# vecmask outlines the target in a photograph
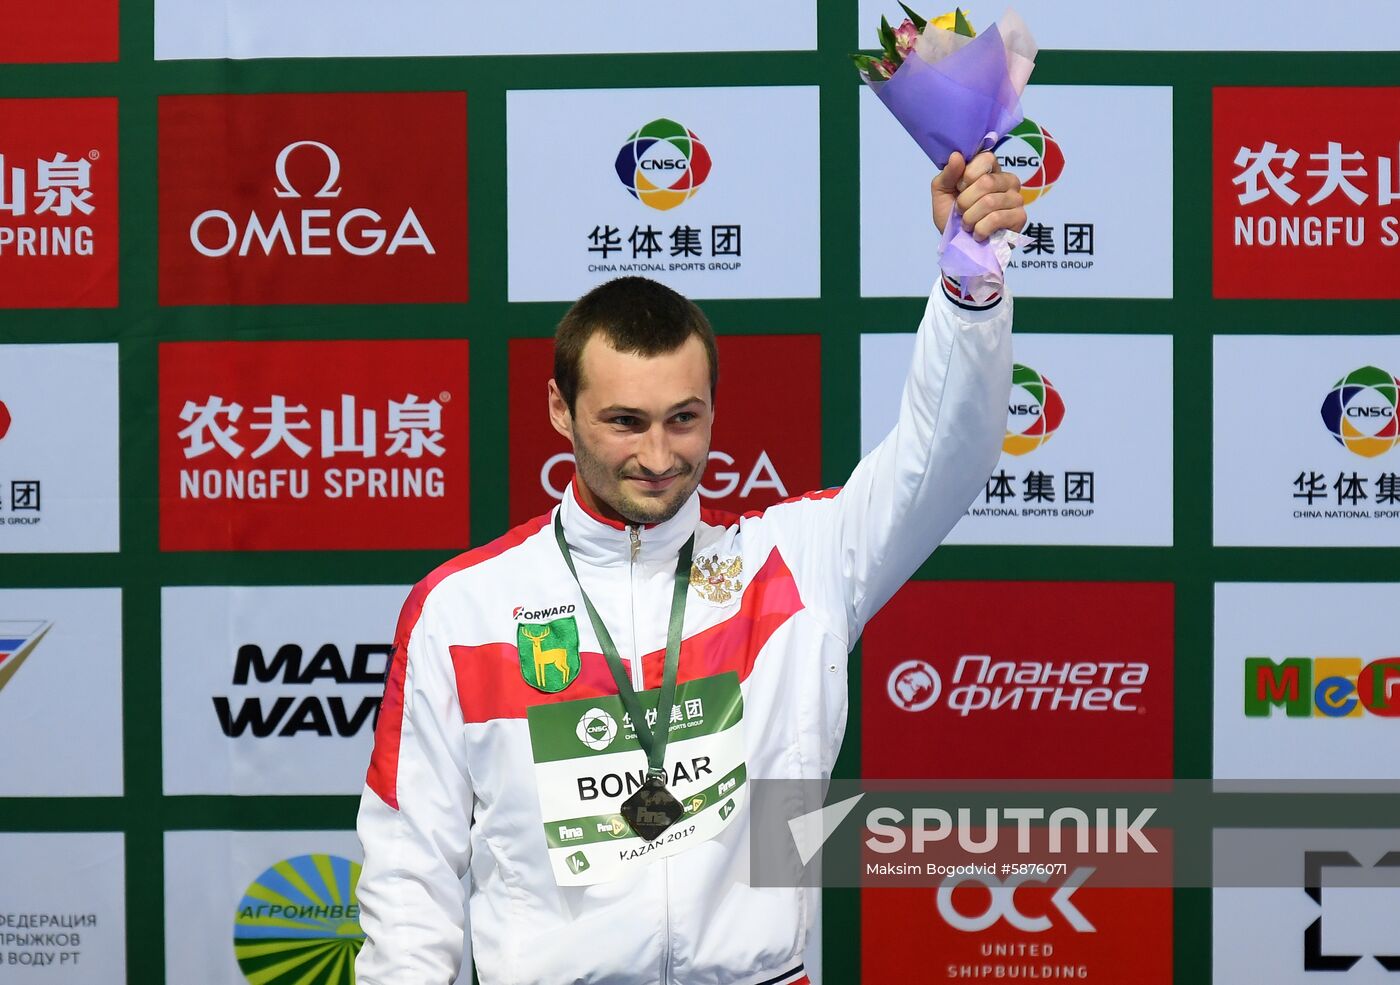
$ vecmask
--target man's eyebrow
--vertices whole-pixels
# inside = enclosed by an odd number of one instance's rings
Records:
[[[646,416],[646,412],[641,409],[619,405],[610,405],[599,410],[598,414],[623,413],[635,416]],[[667,410],[667,414],[677,411],[694,403],[703,403],[703,398],[696,396],[692,396],[673,405]]]

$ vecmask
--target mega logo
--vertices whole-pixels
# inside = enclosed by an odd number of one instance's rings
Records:
[[[663,117],[647,124],[633,133],[622,146],[615,161],[615,169],[622,184],[636,198],[649,207],[664,211],[674,208],[693,196],[709,175],[712,162],[707,148],[693,132],[675,121]]]
[[[466,301],[466,178],[465,95],[461,93],[369,94],[162,97],[160,101],[160,297],[163,304]],[[391,142],[375,136],[386,131],[395,135]]]
[[[162,550],[458,548],[467,543],[468,485],[467,342],[441,341],[171,343],[160,346],[160,485]]]
[[[1048,193],[1063,173],[1065,161],[1061,147],[1049,131],[1028,117],[1009,132],[993,149],[1001,168],[1016,174],[1021,180],[1021,191],[1024,203],[1028,205]]]
[[[391,644],[355,644],[348,660],[334,643],[324,643],[310,655],[297,643],[279,646],[270,660],[261,645],[247,644],[238,647],[232,681],[235,686],[248,686],[251,678],[261,683],[278,682],[293,688],[324,683],[377,686],[376,692],[356,699],[335,695],[327,696],[290,693],[271,699],[255,697],[241,699],[235,711],[234,696],[212,696],[212,701],[223,734],[234,739],[248,733],[257,738],[311,734],[324,737],[356,735],[367,726],[371,733],[377,723],[380,694],[387,677],[392,648]]]
[[[868,624],[862,639],[862,775],[874,778],[1024,778],[1171,777],[1173,758],[1173,587],[1161,583],[984,582],[911,581],[901,588]]]
[[[1324,399],[1320,412],[1324,424],[1339,444],[1356,454],[1369,458],[1384,454],[1400,442],[1400,422],[1396,421],[1397,393],[1400,388],[1400,380],[1388,372],[1372,366],[1366,366],[1353,371],[1337,381]]]
[[[1270,717],[1276,708],[1283,708],[1287,717],[1357,718],[1368,714],[1384,717],[1400,717],[1400,657],[1380,658],[1365,664],[1360,657],[1292,657],[1276,662],[1266,657],[1250,657],[1245,660],[1244,714],[1249,717]]]
[[[56,307],[115,307],[118,300],[118,232],[117,101],[113,99],[4,99],[0,101],[0,307],[21,308]]]
[[[721,336],[717,338],[723,383],[717,396],[710,455],[699,491],[704,506],[740,512],[758,509],[821,486],[821,450],[820,341],[818,336]],[[545,398],[547,381],[553,376],[552,343],[549,339],[513,339],[510,343],[509,405],[510,409],[511,523],[518,523],[549,510],[563,494],[574,474],[574,458],[569,445],[549,424]],[[787,423],[797,418],[805,423],[800,429]]]
[[[1008,410],[1008,423],[1002,451],[1015,456],[1023,455],[1038,448],[1052,436],[1062,423],[1065,412],[1065,404],[1059,392],[1048,379],[1029,366],[1018,364],[1013,366],[1012,390]]]
[[[52,627],[52,622],[38,620],[0,620],[0,690],[15,676],[20,666],[33,652],[39,643]]]
[[[337,855],[313,854],[283,860],[268,868],[251,884],[238,904],[233,935],[234,955],[250,985],[355,985],[354,963],[366,937],[360,927],[356,889],[362,865]]]

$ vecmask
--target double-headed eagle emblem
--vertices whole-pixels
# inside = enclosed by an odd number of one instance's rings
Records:
[[[741,556],[722,558],[717,554],[712,556],[696,558],[691,567],[690,584],[704,600],[717,604],[726,604],[744,589],[741,577],[743,568]]]

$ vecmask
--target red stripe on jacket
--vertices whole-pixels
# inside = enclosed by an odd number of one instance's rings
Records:
[[[438,584],[451,575],[496,557],[522,543],[550,522],[552,516],[547,513],[521,524],[495,540],[459,555],[441,565],[415,586],[402,608],[396,629],[390,667],[376,725],[374,748],[365,783],[390,807],[398,811],[397,778],[400,752],[409,639],[430,593]]]
[[[759,651],[785,622],[804,607],[792,574],[775,548],[744,592],[738,611],[730,618],[682,641],[677,680],[681,682],[735,670],[742,682],[750,674]],[[603,654],[581,651],[579,676],[562,691],[547,694],[532,687],[523,680],[517,644],[499,643],[450,646],[464,723],[482,723],[496,719],[525,718],[529,706],[619,693]],[[660,686],[665,648],[643,655],[644,683],[648,686]]]

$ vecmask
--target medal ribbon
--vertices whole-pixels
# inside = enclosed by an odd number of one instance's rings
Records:
[[[694,543],[694,533],[681,548],[677,561],[669,620],[662,683],[656,709],[658,728],[655,732],[647,724],[643,710],[611,636],[579,580],[563,530],[560,510],[556,512],[554,526],[556,541],[571,574],[576,582],[596,635],[618,689],[620,699],[634,725],[639,743],[648,756],[648,779],[658,778],[665,783],[664,755],[669,737],[669,725],[677,682],[680,645]]]

